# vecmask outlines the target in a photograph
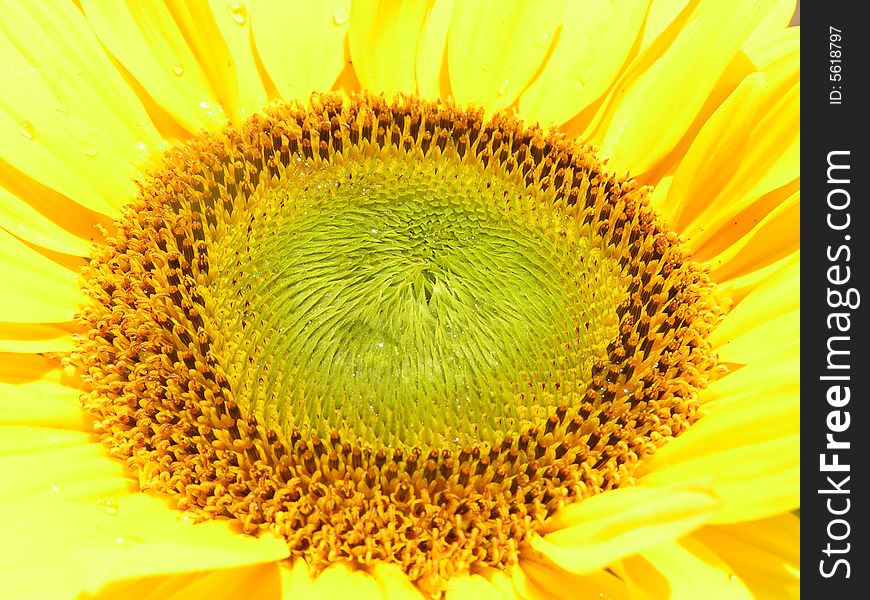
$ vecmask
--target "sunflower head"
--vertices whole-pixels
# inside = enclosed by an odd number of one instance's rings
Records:
[[[284,536],[292,552],[319,570],[337,559],[395,562],[424,587],[438,589],[444,579],[471,566],[510,566],[530,534],[565,504],[631,483],[637,462],[691,425],[698,416],[697,395],[717,365],[706,338],[718,315],[708,278],[680,249],[677,237],[655,219],[642,188],[608,174],[589,150],[501,114],[485,121],[480,111],[401,97],[390,103],[379,97],[317,95],[308,104],[280,106],[238,128],[202,138],[172,152],[82,274],[91,303],[80,318],[84,330],[72,359],[89,384],[85,404],[110,450],[139,472],[142,486],[174,494],[180,507],[206,517],[238,518],[249,533],[268,529]]]
[[[795,321],[799,192],[792,128],[799,77],[796,37],[779,32],[779,9],[708,2],[455,2],[177,3],[113,6],[85,0],[41,9],[8,8],[10,26],[0,23],[0,49],[15,85],[0,107],[0,126],[11,124],[0,150],[0,265],[13,293],[0,320],[0,350],[17,353],[0,367],[0,406],[24,427],[5,427],[0,445],[34,450],[2,463],[21,480],[10,514],[53,542],[64,532],[82,541],[70,558],[59,558],[57,580],[35,584],[96,591],[106,581],[128,579],[102,591],[143,596],[148,575],[157,590],[185,587],[198,598],[225,576],[251,577],[276,594],[330,596],[347,583],[360,595],[486,593],[520,597],[662,597],[711,589],[729,598],[792,585],[793,556],[769,539],[794,538],[795,524],[780,516],[796,503]],[[60,30],[73,40],[71,53],[55,41]]]

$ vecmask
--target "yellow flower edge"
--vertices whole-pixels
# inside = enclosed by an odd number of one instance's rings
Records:
[[[799,520],[788,513],[798,505],[799,197],[799,42],[797,29],[786,30],[790,3],[728,6],[710,2],[657,2],[632,11],[595,2],[518,3],[506,9],[495,3],[439,2],[392,4],[359,1],[310,8],[279,3],[164,5],[134,10],[91,1],[10,7],[0,33],[5,81],[19,81],[4,94],[0,162],[0,266],[5,284],[0,293],[0,464],[5,466],[3,532],[16,546],[4,545],[2,594],[14,597],[76,597],[82,594],[232,595],[234,589],[262,597],[415,596],[421,593],[391,564],[363,570],[338,562],[313,580],[302,561],[288,562],[282,540],[241,535],[228,521],[194,523],[159,497],[139,493],[136,481],[98,445],[80,408],[78,382],[57,358],[71,348],[73,316],[82,304],[77,273],[90,244],[137,192],[134,181],[151,168],[165,148],[192,135],[242,121],[274,99],[306,98],[312,90],[407,92],[480,105],[488,112],[512,107],[525,121],[553,125],[595,143],[614,168],[654,187],[653,201],[734,305],[710,340],[729,373],[702,392],[703,420],[653,455],[636,487],[607,492],[557,513],[510,570],[468,573],[450,579],[446,595],[497,597],[691,597],[797,597]],[[47,557],[54,571],[45,577]]]

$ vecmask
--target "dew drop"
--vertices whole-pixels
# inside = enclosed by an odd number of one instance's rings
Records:
[[[497,94],[502,97],[508,90],[510,83],[508,79],[505,79],[499,86],[497,90]]]
[[[178,62],[173,66],[172,70],[174,74],[175,75],[179,77],[183,76],[184,72],[184,67],[182,63]]]
[[[18,126],[18,130],[21,135],[27,139],[31,140],[35,139],[36,133],[35,126],[29,121],[21,121]]]
[[[481,70],[485,71],[485,72],[490,70],[490,68],[491,68],[489,63],[482,63],[480,66]]]
[[[550,32],[546,32],[535,41],[535,45],[543,48],[548,46],[550,42]]]
[[[52,492],[58,492],[60,488],[59,485],[53,482],[52,481],[49,485],[50,488]]]
[[[102,512],[109,515],[114,516],[118,515],[118,507],[117,503],[109,499],[105,499],[97,503],[97,508]]]
[[[92,146],[85,146],[80,148],[81,152],[85,155],[89,157],[95,157],[98,153],[97,147]]]
[[[64,440],[63,436],[52,433],[47,436],[47,441],[54,444],[59,444],[63,442]]]
[[[245,24],[247,17],[247,8],[238,2],[229,2],[227,5],[228,10],[233,21],[240,26]]]
[[[349,19],[349,13],[348,8],[346,4],[342,4],[337,7],[333,14],[333,22],[337,25],[342,25],[346,24]]]

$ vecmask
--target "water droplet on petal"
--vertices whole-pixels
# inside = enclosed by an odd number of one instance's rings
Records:
[[[118,507],[117,503],[109,499],[105,499],[97,503],[97,507],[100,511],[112,516],[116,516],[118,513]]]
[[[21,135],[27,139],[31,140],[35,139],[36,133],[35,126],[29,121],[21,121],[18,126],[18,130]]]
[[[550,42],[550,32],[546,32],[535,41],[535,45],[539,47],[547,47]]]
[[[172,70],[174,74],[175,75],[179,77],[183,76],[184,72],[184,67],[182,63],[178,62],[173,66]]]
[[[81,152],[85,155],[89,157],[95,157],[98,153],[98,149],[93,146],[85,146],[80,148]]]
[[[52,481],[49,485],[50,488],[52,492],[58,492],[60,488],[59,485],[53,482]]]
[[[497,90],[497,94],[502,97],[508,90],[510,84],[509,80],[505,79],[500,85]]]
[[[344,25],[349,19],[349,12],[348,8],[346,4],[343,4],[337,7],[333,15],[333,20],[336,25]]]
[[[482,63],[480,66],[481,70],[485,71],[489,71],[490,69],[491,68],[489,63]]]
[[[53,444],[60,444],[64,442],[64,437],[55,433],[51,433],[47,435],[47,441]]]
[[[233,21],[239,25],[244,25],[247,18],[247,8],[239,2],[229,2],[227,5],[228,10]]]

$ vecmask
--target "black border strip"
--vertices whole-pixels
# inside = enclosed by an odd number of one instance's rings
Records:
[[[868,471],[866,464],[870,422],[867,412],[867,387],[862,375],[868,371],[865,350],[870,293],[866,284],[869,222],[866,207],[868,199],[867,121],[868,99],[865,70],[868,57],[868,23],[858,15],[862,2],[806,2],[801,8],[801,35],[802,90],[801,97],[802,244],[801,297],[802,306],[801,401],[802,456],[801,525],[802,588],[808,597],[865,598],[870,572],[866,564],[868,534],[866,525]]]

